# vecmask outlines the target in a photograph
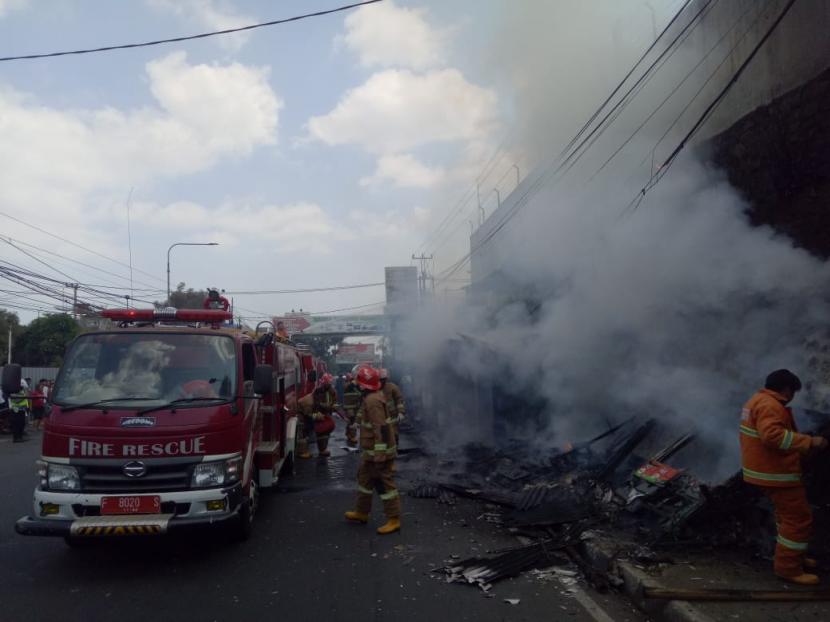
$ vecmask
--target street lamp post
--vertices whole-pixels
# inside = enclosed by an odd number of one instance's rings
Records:
[[[172,249],[177,246],[216,246],[220,244],[216,242],[200,243],[177,242],[173,244],[168,248],[167,253],[167,283],[168,305],[170,302],[171,297],[170,276],[170,253]]]

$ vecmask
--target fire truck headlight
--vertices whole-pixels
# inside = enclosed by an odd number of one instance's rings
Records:
[[[41,487],[45,489],[48,485],[48,463],[41,460],[36,461],[37,473]]]
[[[195,488],[222,486],[225,482],[226,477],[225,468],[225,462],[209,462],[198,464],[193,471],[191,486]]]
[[[240,480],[242,469],[243,461],[241,457],[237,457],[226,461],[226,479],[227,483],[234,483]]]
[[[77,469],[71,466],[56,464],[48,464],[46,482],[47,480],[47,487],[51,490],[57,490],[76,491],[80,490],[80,481]]]

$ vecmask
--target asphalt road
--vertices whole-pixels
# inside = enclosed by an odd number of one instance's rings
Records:
[[[645,619],[620,596],[595,594],[586,586],[568,587],[555,580],[542,581],[524,576],[496,584],[491,598],[475,587],[448,583],[431,571],[453,555],[463,558],[518,544],[514,538],[479,518],[483,510],[476,502],[461,500],[454,506],[439,505],[435,500],[404,498],[403,532],[382,538],[372,527],[348,524],[341,517],[353,501],[356,457],[337,450],[331,459],[302,461],[295,476],[263,496],[253,537],[245,543],[232,543],[218,533],[196,537],[110,540],[82,549],[68,548],[62,539],[21,537],[12,531],[15,519],[30,512],[35,460],[39,454],[39,438],[23,444],[12,444],[6,436],[0,439],[0,621],[78,620],[159,621],[231,621],[287,617],[296,620],[444,621],[593,620],[623,622]],[[373,516],[374,527],[383,522],[379,502]],[[415,467],[400,461],[401,480]],[[507,598],[521,599],[515,606],[503,601]]]

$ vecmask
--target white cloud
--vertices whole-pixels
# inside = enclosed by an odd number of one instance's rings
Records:
[[[496,122],[496,94],[492,91],[469,83],[457,69],[438,70],[419,75],[407,70],[390,70],[375,73],[362,85],[347,92],[335,108],[326,115],[310,118],[308,125],[312,136],[330,145],[357,144],[374,153],[387,154],[400,153],[428,143],[478,140],[489,134]]]
[[[332,252],[331,241],[349,236],[345,233],[340,233],[323,209],[315,203],[301,202],[284,205],[261,205],[238,201],[230,201],[212,208],[188,201],[179,201],[164,206],[148,203],[133,206],[135,217],[151,227],[162,228],[166,231],[177,230],[190,235],[203,235],[226,245],[238,244],[242,239],[248,245],[260,242],[273,242],[273,252],[281,254],[296,252],[302,250],[320,254],[326,254]]]
[[[129,186],[153,183],[208,169],[223,159],[243,157],[259,146],[275,143],[281,101],[267,83],[267,69],[232,64],[191,65],[180,51],[147,64],[149,86],[157,105],[130,110],[105,107],[89,110],[58,110],[24,94],[0,87],[0,203],[9,214],[28,215],[82,244],[101,249],[102,240],[98,233],[108,224],[113,205],[121,206]],[[8,230],[4,221],[2,230],[9,235],[26,233],[20,226]]]
[[[179,175],[206,169],[222,157],[247,155],[257,146],[275,143],[281,101],[267,83],[267,70],[239,65],[189,65],[182,51],[147,64],[150,88],[159,106],[126,111],[108,107],[91,110],[62,111],[42,105],[15,91],[0,90],[0,189],[0,196],[36,189],[39,194],[45,189],[82,191],[134,182],[150,177]]]
[[[178,52],[148,64],[152,93],[168,114],[204,140],[210,151],[248,153],[257,144],[275,143],[278,114],[283,102],[273,91],[268,83],[268,69],[255,68],[236,63],[224,66],[210,65],[187,65],[185,52]]]
[[[246,26],[257,22],[255,18],[238,13],[231,3],[221,0],[148,0],[148,4],[154,9],[174,15],[182,20],[195,23],[198,27],[211,31],[231,29]],[[249,40],[249,33],[236,33],[231,35],[221,35],[214,39],[225,49],[237,50]]]
[[[409,9],[396,6],[394,2],[385,2],[380,4],[362,7],[345,18],[346,33],[343,38],[347,47],[357,54],[363,66],[406,67],[418,70],[444,65],[446,61],[446,47],[447,31],[436,30],[427,22],[425,11],[421,9]]]
[[[30,0],[0,0],[0,18],[11,12],[15,10],[19,10],[25,8],[29,4]]]
[[[435,186],[446,179],[446,172],[440,168],[430,168],[409,154],[394,154],[380,156],[375,173],[371,176],[362,178],[359,183],[363,186],[373,186],[381,184],[384,180],[389,180],[397,186],[407,188],[427,188]]]

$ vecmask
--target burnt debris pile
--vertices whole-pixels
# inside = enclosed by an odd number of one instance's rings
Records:
[[[526,539],[527,545],[496,554],[454,562],[442,569],[451,581],[474,584],[488,590],[494,581],[532,569],[554,565],[557,557],[575,562],[594,585],[606,587],[609,578],[586,563],[579,543],[598,529],[619,536],[618,556],[641,560],[655,557],[654,551],[666,546],[751,547],[752,551],[771,554],[775,530],[768,504],[753,486],[744,485],[739,473],[716,485],[703,484],[693,473],[695,461],[701,459],[694,434],[665,430],[653,419],[631,418],[588,440],[545,455],[527,450],[528,443],[514,443],[497,450],[480,444],[467,445],[442,456],[433,456],[426,477],[422,477],[410,487],[409,496],[453,503],[446,493],[476,499],[490,505],[480,517]],[[817,456],[807,462],[808,493],[817,509],[817,531],[830,524],[830,457]],[[812,413],[813,430],[830,435],[830,416]],[[818,542],[819,548],[830,557],[830,542]]]

